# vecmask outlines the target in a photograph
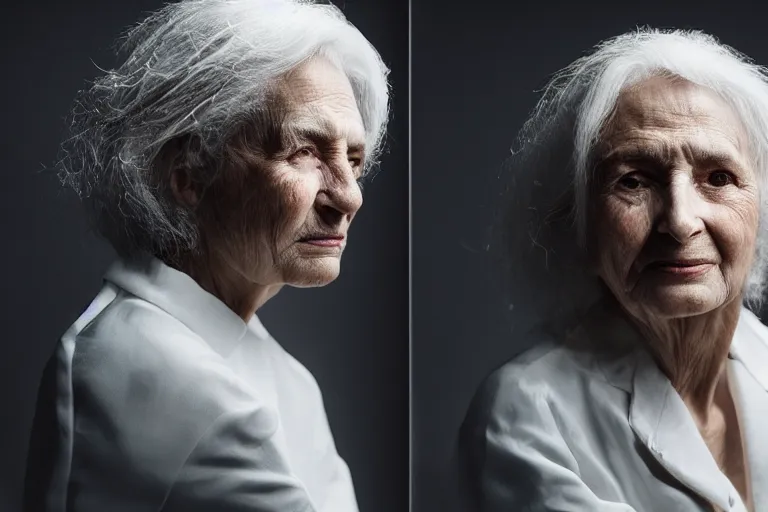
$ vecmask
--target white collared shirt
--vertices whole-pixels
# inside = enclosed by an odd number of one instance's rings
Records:
[[[568,512],[654,512],[721,511],[747,512],[738,492],[717,465],[679,394],[640,344],[636,331],[620,320],[601,317],[599,310],[573,334],[574,343],[560,344],[550,340],[531,349],[494,372],[477,395],[463,428],[462,447],[469,458],[464,471],[485,512],[528,510]],[[744,443],[752,507],[755,512],[768,512],[768,329],[749,311],[743,308],[732,343],[726,367]],[[616,348],[608,353],[588,349],[597,339]]]
[[[213,295],[206,292],[190,277],[154,259],[138,264],[117,263],[106,273],[104,287],[89,307],[63,336],[57,351],[57,414],[62,445],[48,497],[48,512],[203,512],[357,512],[356,500],[348,468],[336,451],[318,386],[309,372],[278,345],[255,316],[247,324]]]

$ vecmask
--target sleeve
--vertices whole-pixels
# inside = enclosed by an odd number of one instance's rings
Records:
[[[469,509],[485,512],[535,511],[540,512],[636,512],[630,505],[602,500],[580,479],[578,464],[562,435],[546,395],[546,389],[525,389],[515,382],[502,382],[493,378],[474,400],[460,434],[460,470],[465,502]]]
[[[315,508],[302,484],[291,472],[287,461],[273,436],[278,421],[276,413],[268,409],[230,412],[219,417],[200,440],[185,462],[168,494],[161,512],[315,512]]]

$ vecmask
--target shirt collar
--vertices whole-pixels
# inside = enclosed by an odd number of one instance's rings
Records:
[[[633,388],[630,400],[629,422],[633,430],[643,444],[649,449],[651,454],[668,472],[695,492],[713,503],[723,510],[729,510],[737,494],[730,483],[720,470],[700,434],[691,415],[682,399],[648,353],[643,352],[638,354],[633,381]]]
[[[730,352],[732,375],[731,385],[736,392],[736,407],[743,439],[747,448],[746,459],[754,510],[768,510],[768,491],[762,483],[768,481],[768,439],[765,435],[765,419],[768,415],[768,328],[751,312],[744,309],[735,333]]]
[[[118,260],[107,271],[104,278],[131,294],[153,304],[181,322],[210,345],[225,358],[242,339],[248,328],[247,324],[225,304],[216,297],[206,291],[188,275],[168,266],[157,258],[150,257],[139,260]],[[265,330],[255,316],[250,324],[259,332]]]
[[[639,354],[646,351],[642,338],[634,326],[603,303],[598,303],[589,312],[579,327],[591,340],[599,341],[602,347],[618,347],[610,352],[613,357],[602,357],[599,364],[601,372],[608,382],[628,392],[633,391],[632,376],[635,370],[636,360]],[[730,348],[729,357],[740,362],[763,388],[768,392],[768,328],[747,308],[742,308]],[[614,357],[620,355],[625,357]]]
[[[740,316],[730,349],[729,357],[740,362],[764,390],[768,391],[768,327],[762,324],[755,314],[743,307]]]

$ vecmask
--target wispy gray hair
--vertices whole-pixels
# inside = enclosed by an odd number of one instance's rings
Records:
[[[543,321],[542,312],[549,318],[558,318],[568,325],[606,291],[586,267],[587,211],[589,186],[595,171],[595,154],[601,131],[614,111],[620,92],[644,79],[659,75],[677,77],[708,88],[719,94],[731,107],[743,124],[749,139],[749,152],[759,180],[761,211],[755,259],[743,293],[747,305],[758,309],[762,304],[768,268],[768,168],[768,71],[742,54],[700,31],[658,30],[644,28],[602,42],[589,54],[580,58],[556,74],[545,88],[538,103],[519,134],[518,142],[501,175],[508,181],[501,194],[504,205],[501,209],[493,242],[495,254],[501,258],[510,302],[515,303],[515,316],[520,318],[520,309],[530,308],[528,317],[533,322]],[[524,289],[526,297],[515,296]]]
[[[165,6],[128,31],[121,41],[118,50],[126,56],[123,64],[95,80],[91,87],[79,93],[70,117],[69,134],[62,146],[57,168],[60,179],[83,199],[94,227],[124,256],[140,254],[174,254],[195,249],[199,240],[198,228],[190,212],[171,200],[158,170],[165,146],[177,142],[185,163],[206,170],[202,182],[210,183],[220,169],[234,134],[256,119],[272,120],[263,114],[270,99],[268,92],[279,78],[313,57],[324,57],[340,68],[350,80],[366,133],[366,173],[377,165],[388,119],[389,99],[388,70],[375,49],[335,6],[304,0],[184,0]]]

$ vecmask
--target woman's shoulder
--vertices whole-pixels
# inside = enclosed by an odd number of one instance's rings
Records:
[[[82,329],[67,332],[73,343],[71,374],[74,393],[86,393],[96,410],[111,416],[110,421],[123,420],[133,424],[132,418],[141,417],[144,424],[165,423],[168,432],[197,429],[232,411],[259,408],[261,402],[253,389],[240,379],[224,357],[180,321],[153,304],[129,294],[122,294],[118,291],[113,300],[102,307]],[[87,414],[89,407],[79,407],[79,414]]]
[[[102,367],[114,365],[127,371],[140,370],[144,375],[152,371],[176,375],[191,371],[197,373],[198,367],[214,357],[216,352],[181,321],[146,300],[118,291],[109,303],[101,305],[99,310],[91,313],[91,317],[86,323],[79,321],[82,327],[70,329],[65,336],[74,339],[76,368],[82,370],[89,366],[98,366]]]
[[[281,376],[281,385],[291,390],[290,394],[297,397],[310,398],[310,402],[322,403],[322,394],[314,375],[280,343],[271,334],[264,325],[258,315],[254,315],[248,325],[250,331],[265,347],[275,371]]]
[[[741,362],[763,386],[768,388],[768,380],[765,376],[768,369],[768,327],[762,322],[758,316],[747,309],[743,307],[730,349],[730,357]]]
[[[473,400],[473,407],[489,415],[506,414],[513,410],[535,405],[545,405],[549,408],[566,409],[575,404],[593,403],[594,408],[601,406],[594,401],[612,402],[623,399],[627,393],[635,361],[632,351],[628,351],[624,347],[604,349],[582,331],[578,330],[561,336],[535,335],[530,337],[532,343],[530,347],[491,372],[480,385]]]
[[[577,382],[590,378],[573,357],[570,349],[556,339],[546,338],[536,340],[535,344],[488,374],[476,391],[463,422],[460,435],[460,450],[464,457],[474,457],[475,450],[485,445],[488,430],[503,432],[507,435],[516,436],[531,429],[542,432],[550,430],[551,423],[548,419],[556,408],[566,412],[572,403],[584,403],[585,387]]]
[[[579,374],[588,374],[594,371],[591,354],[581,352],[564,338],[560,339],[544,335],[534,337],[535,341],[529,347],[494,370],[488,375],[480,389],[487,393],[497,393],[501,390],[518,390],[523,393],[533,393],[555,387],[560,383],[566,384]]]
[[[490,373],[485,380],[482,387],[486,389],[517,387],[524,383],[547,382],[549,375],[564,365],[568,365],[569,361],[565,354],[566,348],[556,340],[548,338],[541,338],[524,350],[505,362]]]
[[[180,322],[149,302],[118,292],[112,301],[91,314],[92,318],[79,329],[70,329],[62,340],[65,345],[68,337],[73,349],[70,364],[72,398],[77,407],[74,411],[74,421],[79,425],[75,452],[87,452],[89,460],[99,460],[110,466],[116,475],[128,473],[152,476],[152,485],[167,485],[203,436],[225,420],[228,429],[237,428],[255,438],[265,441],[271,438],[278,426],[278,413],[265,398],[240,378],[223,357]],[[103,435],[106,431],[115,442],[104,442]]]
[[[739,321],[736,330],[746,334],[760,344],[768,347],[768,326],[765,325],[757,315],[745,307],[743,307],[740,314]]]

